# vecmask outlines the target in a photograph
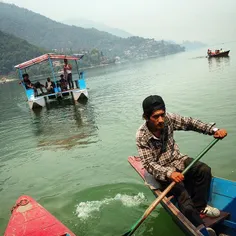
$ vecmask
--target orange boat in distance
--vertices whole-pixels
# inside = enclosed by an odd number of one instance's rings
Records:
[[[228,57],[228,55],[230,51],[230,50],[225,51],[221,49],[219,50],[215,50],[215,51],[208,49],[207,54],[209,58],[212,57]]]

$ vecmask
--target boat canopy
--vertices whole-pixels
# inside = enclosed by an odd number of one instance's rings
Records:
[[[60,59],[65,60],[63,59],[72,60],[80,60],[85,55],[83,54],[76,54],[76,56],[59,55],[51,53],[47,54],[45,54],[30,60],[22,63],[15,66],[15,68],[19,69],[23,69],[39,63],[40,63],[49,59],[57,60]]]

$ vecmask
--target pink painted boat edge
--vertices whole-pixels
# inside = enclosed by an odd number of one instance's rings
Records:
[[[77,236],[63,224],[54,216],[49,212],[35,200],[31,197],[26,195],[21,195],[17,200],[15,204],[12,209],[12,213],[5,231],[4,236],[45,236]]]

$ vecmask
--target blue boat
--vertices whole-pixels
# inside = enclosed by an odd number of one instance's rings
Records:
[[[35,58],[17,65],[14,67],[17,69],[20,81],[25,91],[28,103],[31,109],[41,107],[45,107],[47,103],[52,100],[58,99],[62,99],[67,97],[70,95],[76,101],[82,98],[88,99],[88,92],[87,90],[83,71],[79,71],[78,61],[83,58],[84,54],[79,54],[71,56],[65,55],[57,55],[53,53],[48,53]],[[53,91],[41,94],[37,94],[33,88],[27,88],[24,83],[23,78],[23,73],[27,73],[29,68],[36,65],[36,64],[47,62],[50,69],[50,76],[54,84]],[[74,61],[76,66],[77,79],[71,82],[76,85],[68,89],[67,84],[64,90],[60,87],[58,78],[61,77],[56,73],[58,73],[55,69],[58,63],[60,67],[60,61],[66,60],[70,61]],[[29,70],[32,74],[33,70]],[[64,75],[62,73],[63,77],[64,79]],[[41,85],[38,81],[37,83]],[[46,78],[43,79],[46,80]]]
[[[213,206],[219,209],[221,212],[220,216],[216,218],[205,217],[203,220],[206,226],[214,229],[217,235],[222,236],[236,236],[236,182],[220,178],[214,177],[212,180],[209,197],[209,205]],[[165,197],[161,203],[163,207],[172,218],[174,222],[178,225],[185,235],[195,236],[202,235],[200,231],[180,212],[174,198],[169,197]],[[157,197],[162,193],[160,189],[161,187],[159,183],[154,179],[154,177],[145,170],[142,165],[139,157],[131,156],[127,159],[131,165],[138,173],[143,179],[152,192]]]

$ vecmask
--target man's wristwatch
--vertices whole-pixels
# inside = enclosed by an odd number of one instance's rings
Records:
[[[219,130],[219,129],[215,127],[214,129],[213,127],[213,134],[215,134],[215,132]]]

